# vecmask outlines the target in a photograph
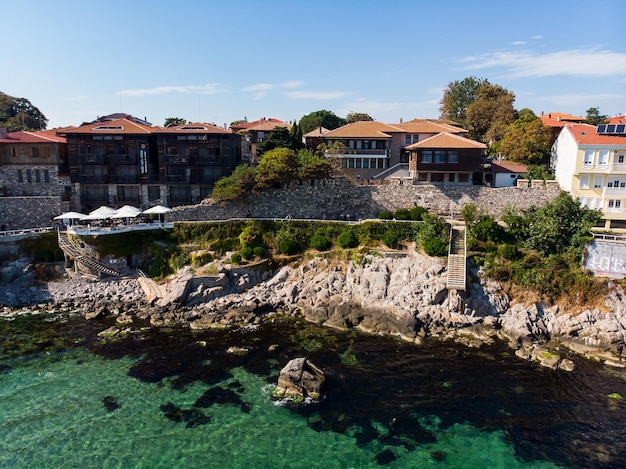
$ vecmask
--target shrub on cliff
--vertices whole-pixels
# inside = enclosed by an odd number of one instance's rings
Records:
[[[312,236],[310,243],[310,247],[319,251],[326,251],[332,247],[332,241],[322,234],[317,233]]]
[[[411,220],[411,214],[409,210],[405,208],[401,209],[397,209],[394,215],[394,216],[396,220]]]
[[[386,210],[384,211],[383,211],[378,214],[378,218],[384,220],[392,220],[394,216],[392,212],[387,210]]]
[[[357,247],[359,244],[358,238],[354,232],[349,228],[345,228],[339,235],[337,239],[337,243],[341,248],[348,249]]]

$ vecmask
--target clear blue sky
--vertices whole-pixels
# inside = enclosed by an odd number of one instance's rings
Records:
[[[343,117],[350,112],[366,112],[377,120],[390,123],[417,118],[438,118],[439,104],[447,83],[473,76],[504,86],[515,94],[515,109],[529,108],[536,112],[562,112],[584,116],[592,106],[608,116],[626,113],[626,0],[594,2],[573,0],[479,1],[359,0],[171,1],[117,0],[96,1],[0,0],[2,59],[0,91],[13,96],[27,98],[49,118],[49,128],[77,124],[109,113],[126,112],[161,125],[168,116],[222,125],[246,117],[252,121],[266,116],[291,121],[323,108]]]

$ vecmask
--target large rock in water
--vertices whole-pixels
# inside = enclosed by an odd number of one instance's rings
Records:
[[[276,389],[273,393],[273,397],[284,398],[302,399],[308,397],[318,400],[323,390],[326,378],[324,372],[304,357],[301,357],[290,360],[280,373]]]

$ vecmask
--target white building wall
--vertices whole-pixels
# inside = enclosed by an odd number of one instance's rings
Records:
[[[552,160],[552,166],[555,171],[555,176],[562,190],[572,193],[572,186],[573,176],[575,172],[577,163],[578,146],[570,132],[565,126],[560,133],[552,148],[553,159]]]

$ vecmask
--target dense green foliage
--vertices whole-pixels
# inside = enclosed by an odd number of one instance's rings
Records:
[[[551,129],[547,126],[529,109],[522,109],[519,113],[518,119],[506,126],[504,134],[500,140],[493,144],[490,150],[490,154],[502,154],[506,159],[526,164],[531,164],[538,165],[548,163],[551,149]]]
[[[365,113],[353,112],[349,112],[351,113],[348,113],[345,120],[347,124],[356,122],[361,121],[374,121],[374,120],[369,114]]]
[[[330,111],[324,110],[319,110],[303,116],[300,120],[300,125],[302,134],[305,134],[319,127],[325,128],[329,130],[333,130],[346,124],[346,120],[337,116],[337,115]]]
[[[44,130],[47,126],[48,120],[39,109],[32,104],[28,99],[10,96],[4,93],[0,92],[0,127],[5,127],[10,132],[21,131]]]
[[[334,171],[332,164],[326,159],[317,156],[311,151],[302,149],[297,152],[286,147],[278,147],[270,150],[263,154],[258,165],[254,168],[246,165],[237,166],[231,175],[221,178],[217,181],[212,192],[211,196],[218,200],[232,200],[246,197],[254,192],[279,187],[283,184],[295,180],[322,179],[330,177]]]
[[[590,230],[601,218],[600,212],[583,207],[567,193],[563,192],[550,203],[542,207],[519,211],[510,209],[503,219],[504,224],[499,224],[490,216],[478,213],[477,208],[470,203],[463,208],[463,215],[472,241],[468,243],[472,249],[472,255],[483,267],[488,275],[495,279],[536,292],[545,301],[555,301],[560,298],[577,305],[598,298],[603,288],[602,283],[581,270],[582,255],[585,245],[592,240]]]
[[[52,262],[61,262],[64,258],[63,253],[59,247],[56,232],[49,232],[47,233],[43,233],[36,237],[22,240],[18,243],[21,251],[27,254],[30,259],[35,263]]]
[[[530,164],[532,165],[527,165],[527,172],[521,176],[525,179],[534,180],[543,180],[543,181],[555,179],[555,175],[551,172],[547,166],[543,165],[534,165]]]

